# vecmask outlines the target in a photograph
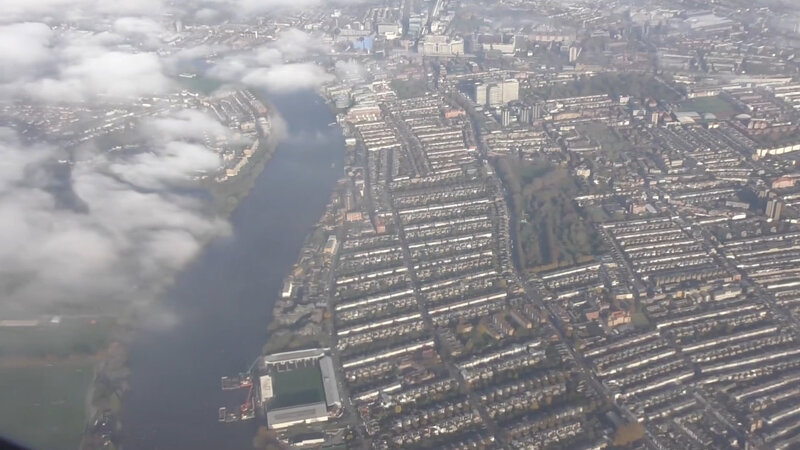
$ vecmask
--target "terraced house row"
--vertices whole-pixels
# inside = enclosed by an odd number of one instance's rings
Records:
[[[375,448],[396,448],[437,445],[452,448],[511,446],[517,448],[543,447],[557,443],[589,446],[610,432],[589,414],[605,405],[576,368],[543,311],[525,293],[516,276],[510,255],[509,214],[502,192],[490,166],[481,159],[466,112],[437,95],[426,97],[380,103],[381,116],[352,121],[348,125],[357,139],[358,167],[350,167],[352,186],[364,186],[357,205],[362,219],[346,228],[336,259],[332,292],[335,347],[349,395]]]

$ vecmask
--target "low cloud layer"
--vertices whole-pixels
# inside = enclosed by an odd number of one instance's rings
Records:
[[[226,82],[238,82],[252,87],[285,92],[316,88],[325,83],[333,80],[336,77],[315,63],[302,61],[312,55],[327,53],[330,49],[321,44],[319,40],[300,30],[290,29],[281,33],[275,41],[254,52],[232,54],[221,59],[209,71],[208,75]]]
[[[366,69],[356,60],[351,59],[349,60],[340,60],[335,63],[335,72],[337,77],[341,79],[357,79],[363,77],[366,73]]]
[[[184,49],[169,57],[161,57],[156,51],[162,36],[170,35],[163,25],[151,19],[126,17],[117,19],[104,32],[54,31],[45,23],[27,22],[0,26],[0,98],[27,99],[49,103],[68,102],[105,102],[134,101],[139,97],[164,94],[175,88],[175,84],[166,74],[174,71],[181,60],[201,57],[213,52],[227,55],[218,59],[208,72],[208,76],[230,83],[243,83],[252,87],[285,91],[314,88],[332,80],[334,76],[319,65],[305,61],[312,55],[328,53],[329,48],[321,43],[319,39],[297,29],[284,30],[275,41],[253,51],[233,53],[223,48],[209,48],[204,46]],[[135,51],[131,49],[131,42],[138,43]]]
[[[321,67],[313,63],[293,63],[291,64],[282,64],[267,68],[257,68],[249,71],[242,77],[241,81],[249,86],[260,87],[275,91],[287,92],[291,91],[315,88],[326,82],[333,80],[334,76],[328,73]]]
[[[78,32],[74,31],[56,32],[43,23],[27,22],[16,24],[0,26],[0,97],[7,99],[31,99],[48,103],[91,101],[132,101],[141,96],[165,93],[172,87],[172,82],[165,76],[162,62],[155,52],[133,52],[124,50],[125,37],[112,32]],[[137,33],[147,26],[147,22],[135,22],[125,21],[121,28],[130,33]]]
[[[146,17],[157,18],[167,14],[186,17],[206,22],[226,18],[247,18],[257,14],[268,14],[290,10],[309,9],[325,4],[343,6],[371,2],[375,0],[186,0],[178,2],[162,0],[111,1],[107,0],[3,0],[3,13],[0,17],[0,23],[9,23],[34,20],[49,22],[93,22],[110,18],[125,17]]]
[[[231,133],[215,119],[197,111],[185,110],[142,120],[136,128],[137,149],[111,152],[88,143],[68,152],[59,146],[33,140],[10,122],[0,127],[0,318],[90,309],[97,305],[120,307],[150,303],[176,272],[197,255],[206,239],[230,232],[228,223],[212,211],[193,178],[218,170],[220,157],[196,139],[202,134],[217,135]],[[329,51],[319,38],[295,29],[282,30],[277,39],[254,51],[242,52],[202,45],[176,51],[164,43],[176,35],[171,20],[182,17],[207,23],[286,8],[311,7],[323,0],[195,0],[176,4],[162,0],[111,2],[104,0],[6,0],[0,20],[0,106],[12,104],[78,105],[91,114],[102,114],[114,105],[136,104],[140,98],[163,95],[179,89],[174,77],[189,62],[220,54],[206,74],[227,83],[274,91],[313,89],[340,76],[360,69],[354,64],[342,64],[332,72],[309,60]],[[282,128],[276,119],[275,130]]]
[[[148,130],[150,151],[113,159],[101,152],[85,155],[68,170],[56,162],[67,157],[59,148],[43,144],[24,145],[13,130],[0,127],[0,218],[0,298],[0,312],[13,315],[31,312],[61,311],[72,306],[88,306],[95,302],[125,304],[150,301],[164,282],[169,281],[163,276],[173,273],[196,255],[205,238],[229,231],[227,223],[213,215],[197,197],[174,190],[198,173],[216,170],[220,161],[215,153],[190,141],[190,133],[217,123],[200,113],[186,110],[169,117],[150,120],[144,127]],[[73,205],[61,205],[52,189],[53,177],[63,177],[59,190],[70,189],[75,201]]]

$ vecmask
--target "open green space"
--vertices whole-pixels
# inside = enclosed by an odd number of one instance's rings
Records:
[[[596,122],[592,122],[579,127],[580,132],[590,139],[591,141],[600,145],[605,157],[612,161],[617,161],[621,152],[628,150],[632,147],[631,143],[622,136],[614,128],[602,123]]]
[[[0,369],[0,386],[3,386],[3,400],[0,404],[0,431],[3,435],[28,447],[40,450],[61,449],[74,449],[79,447],[84,426],[86,393],[93,378],[93,362],[68,362],[52,365]]]
[[[278,372],[272,375],[274,398],[271,405],[272,408],[279,408],[295,406],[319,402],[324,401],[324,391],[320,369],[316,366],[311,366],[283,372]]]
[[[79,319],[64,319],[59,324],[45,323],[38,326],[28,327],[0,327],[0,357],[46,357],[55,356],[64,357],[72,355],[92,355],[104,350],[108,344],[115,321],[111,318]]]
[[[597,232],[579,209],[573,200],[579,192],[579,186],[575,177],[571,176],[567,168],[547,162],[532,163],[510,158],[505,158],[498,161],[498,171],[511,192],[514,208],[519,220],[517,228],[519,258],[525,268],[536,271],[545,271],[581,263],[588,261],[603,250],[602,240]]]
[[[631,315],[632,323],[635,327],[640,328],[646,328],[651,324],[643,312],[636,312]]]
[[[604,73],[591,76],[582,76],[564,84],[555,84],[534,89],[530,92],[539,98],[550,99],[581,96],[607,94],[613,97],[628,95],[638,98],[650,98],[663,99],[669,101],[675,101],[681,98],[681,94],[674,89],[650,75],[639,73]]]
[[[710,113],[720,116],[730,116],[736,113],[734,106],[730,103],[718,96],[713,96],[711,97],[703,97],[686,100],[680,104],[680,111],[687,112]]]
[[[405,99],[423,96],[428,89],[424,80],[413,80],[415,79],[407,80],[393,79],[390,83],[391,88],[395,91],[399,99]]]

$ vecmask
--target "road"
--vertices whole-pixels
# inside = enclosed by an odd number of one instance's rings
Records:
[[[557,321],[555,313],[544,299],[546,294],[542,292],[538,286],[533,285],[527,280],[521,280],[518,275],[518,281],[525,291],[527,297],[548,312],[548,319],[551,325],[557,332],[561,341],[565,344],[565,347],[588,383],[595,389],[595,391],[607,399],[611,404],[615,405],[619,413],[631,422],[638,422],[638,418],[625,407],[621,405],[615,400],[613,395],[603,383],[598,380],[589,363],[584,359],[582,355],[574,350],[563,331],[563,327]],[[649,448],[659,449],[660,450],[665,449],[650,432],[645,427],[645,442]]]
[[[474,410],[478,411],[489,432],[493,434],[498,443],[504,443],[501,431],[493,419],[490,418],[486,410],[480,402],[478,398],[466,383],[460,371],[447,352],[442,351],[441,344],[436,334],[436,327],[427,311],[427,309],[424,305],[423,297],[420,291],[420,283],[413,268],[414,265],[403,228],[401,224],[400,216],[397,208],[392,203],[392,209],[394,220],[396,224],[401,242],[404,260],[406,265],[409,269],[408,273],[411,279],[415,297],[417,301],[420,313],[427,329],[435,339],[437,350],[450,376],[458,382],[462,391],[467,395],[469,403]]]
[[[512,258],[513,264],[513,276],[519,285],[523,287],[526,297],[548,312],[548,320],[567,350],[586,380],[594,389],[598,393],[607,399],[610,403],[615,405],[618,411],[631,422],[639,421],[627,408],[618,404],[606,386],[597,379],[591,367],[579,353],[575,351],[564,333],[563,329],[557,321],[555,313],[544,299],[550,294],[544,290],[542,281],[534,278],[524,280],[520,274],[525,272],[519,267],[521,263],[516,258]],[[476,117],[477,111],[471,106],[467,100],[456,96],[452,96],[468,113],[479,148],[481,156],[485,158],[487,154],[487,150],[480,136],[480,130],[478,126],[480,122],[480,117]],[[645,442],[649,448],[666,450],[649,431],[645,428]],[[515,233],[511,233],[511,228],[514,224],[508,223],[508,230],[509,234],[507,248],[511,248],[519,243],[514,242]],[[495,170],[495,182],[500,192],[507,192],[506,188]],[[537,281],[541,287],[532,285],[530,281]]]
[[[336,377],[337,387],[342,405],[343,413],[338,422],[344,424],[352,426],[356,434],[356,440],[364,439],[363,430],[360,426],[360,419],[355,410],[351,401],[350,394],[344,382],[344,371],[339,369],[342,365],[341,356],[336,341],[336,333],[332,330],[332,335],[330,353],[334,368],[336,368]],[[327,282],[327,293],[328,311],[335,311],[335,303],[333,297],[335,290],[335,268],[338,261],[338,252],[331,263],[331,268]]]

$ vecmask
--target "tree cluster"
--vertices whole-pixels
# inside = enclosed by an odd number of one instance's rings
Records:
[[[573,199],[578,193],[578,185],[566,168],[552,165],[548,163],[521,163],[506,159],[498,161],[498,168],[509,186],[518,218],[517,233],[521,262],[528,268],[535,270],[550,270],[587,261],[600,250],[602,243],[600,237],[589,221],[585,220]]]

